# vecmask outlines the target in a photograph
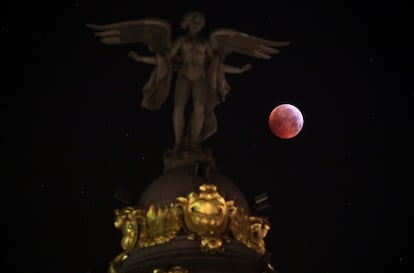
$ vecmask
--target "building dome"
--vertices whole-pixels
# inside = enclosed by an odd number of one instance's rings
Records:
[[[222,174],[217,170],[213,157],[207,153],[195,153],[177,158],[164,157],[164,172],[153,180],[140,195],[137,206],[132,206],[115,211],[116,217],[115,226],[122,230],[123,236],[121,243],[123,250],[111,263],[109,273],[253,273],[274,272],[269,262],[270,258],[264,247],[264,239],[270,227],[266,219],[250,215],[250,209],[247,200],[241,191],[230,178]]]
[[[193,165],[178,167],[165,172],[153,180],[141,194],[139,201],[139,207],[148,207],[152,204],[159,206],[175,202],[177,197],[181,196],[185,196],[190,192],[198,189],[199,186],[203,184],[212,184],[216,185],[221,195],[227,200],[233,200],[249,214],[250,210],[247,200],[241,191],[231,179],[212,168],[212,166],[197,163]]]

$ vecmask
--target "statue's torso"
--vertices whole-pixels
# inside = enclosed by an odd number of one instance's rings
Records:
[[[180,73],[191,80],[206,79],[206,74],[205,67],[207,54],[208,42],[207,40],[202,38],[196,37],[185,37],[182,42],[180,54],[181,54],[183,63],[181,68]]]

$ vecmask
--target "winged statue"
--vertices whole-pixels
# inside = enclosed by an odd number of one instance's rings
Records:
[[[173,76],[176,72],[174,92],[173,124],[175,137],[174,151],[189,150],[199,150],[203,141],[207,139],[217,131],[217,122],[214,112],[215,107],[224,101],[231,88],[226,78],[225,73],[242,74],[251,68],[250,63],[238,68],[225,63],[226,56],[233,53],[261,59],[271,59],[272,55],[280,52],[278,48],[289,45],[290,41],[272,41],[244,33],[234,29],[226,28],[218,28],[210,33],[209,37],[201,37],[200,33],[205,25],[205,18],[202,12],[196,11],[189,11],[182,17],[181,26],[187,33],[173,40],[171,32],[171,25],[168,21],[157,18],[147,18],[102,25],[92,24],[87,24],[87,27],[95,31],[94,36],[98,38],[101,43],[110,45],[142,44],[148,47],[151,56],[143,56],[134,51],[129,51],[128,56],[138,62],[154,65],[149,78],[143,87],[142,107],[149,110],[157,110],[161,107],[168,97]],[[189,101],[192,101],[192,114],[187,122],[185,115],[185,110]]]

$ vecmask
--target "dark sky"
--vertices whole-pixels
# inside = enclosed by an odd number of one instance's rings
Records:
[[[217,27],[229,27],[270,40],[291,41],[291,45],[281,49],[281,53],[268,61],[238,55],[230,56],[228,62],[235,65],[251,63],[254,68],[245,74],[228,76],[232,89],[225,102],[216,109],[219,130],[206,143],[213,151],[220,171],[235,181],[250,201],[257,193],[268,192],[271,207],[263,213],[271,220],[272,228],[266,242],[273,261],[281,273],[326,273],[409,272],[410,257],[408,252],[410,189],[412,161],[409,142],[413,128],[413,86],[408,81],[409,46],[403,41],[413,33],[407,24],[407,8],[398,2],[350,1],[343,2],[285,1],[99,1],[9,2],[6,26],[2,30],[8,44],[7,88],[3,88],[1,107],[1,138],[5,163],[12,163],[5,173],[12,190],[5,210],[12,214],[4,220],[8,223],[8,245],[4,246],[8,260],[8,272],[46,273],[104,273],[111,259],[120,252],[121,232],[113,227],[113,210],[126,206],[111,195],[120,188],[132,193],[138,198],[141,190],[162,172],[162,153],[173,144],[171,117],[172,95],[160,111],[152,112],[140,108],[141,90],[151,71],[151,66],[134,62],[126,56],[128,50],[141,48],[134,46],[110,46],[99,43],[84,23],[104,24],[147,17],[163,18],[172,22],[174,38],[183,32],[178,26],[184,12],[195,9],[203,12],[208,20],[203,35]],[[268,116],[273,107],[282,103],[292,103],[302,110],[304,126],[298,137],[288,140],[277,139],[268,129]]]

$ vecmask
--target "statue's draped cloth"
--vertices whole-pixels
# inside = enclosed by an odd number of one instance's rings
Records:
[[[207,68],[208,92],[205,108],[205,118],[202,131],[200,137],[200,142],[208,138],[217,131],[217,121],[214,112],[214,108],[224,101],[225,97],[230,91],[230,86],[226,80],[223,68],[223,61],[219,56],[215,56],[209,63]],[[145,84],[143,88],[143,98],[141,102],[141,106],[146,109],[154,111],[159,109],[164,103],[168,97],[170,91],[171,83],[174,67],[169,58],[158,53],[156,56],[156,65],[151,74],[149,79]]]

